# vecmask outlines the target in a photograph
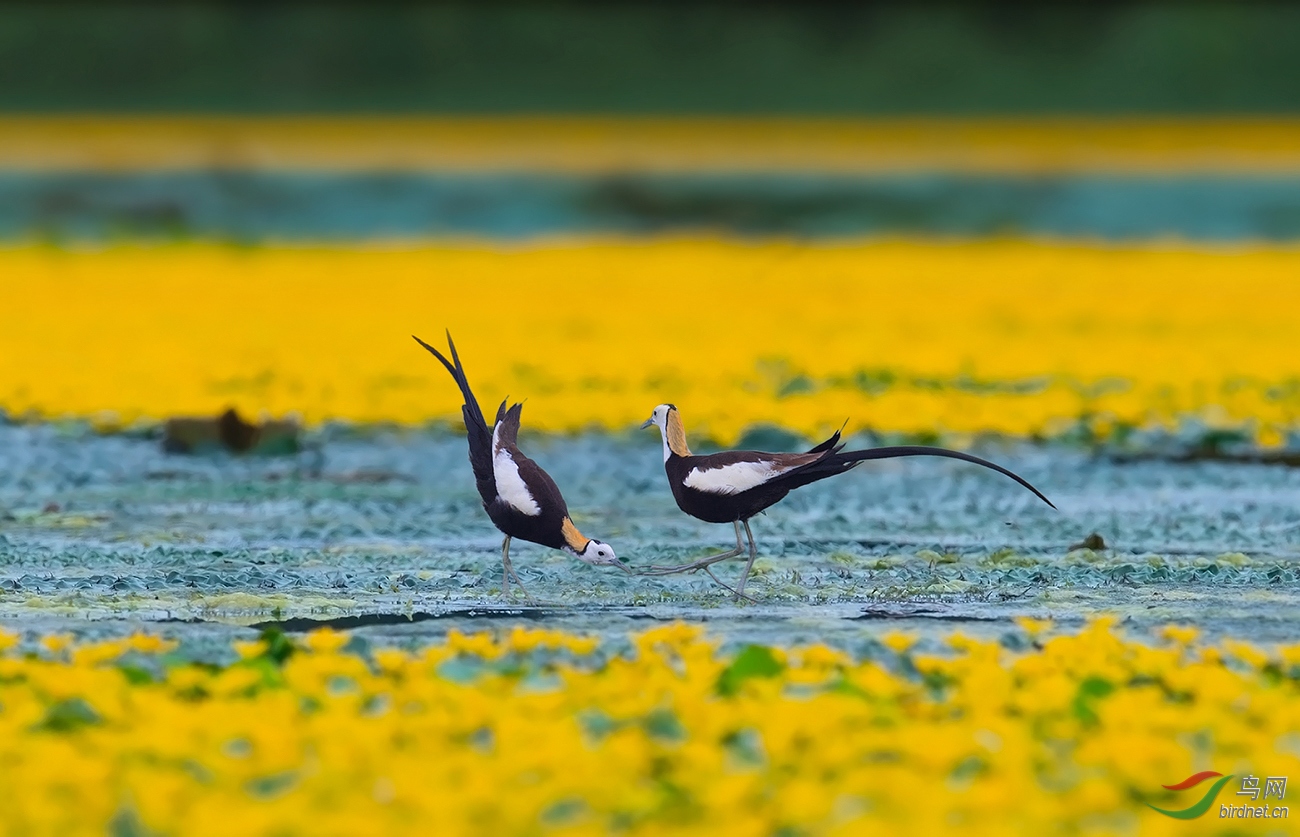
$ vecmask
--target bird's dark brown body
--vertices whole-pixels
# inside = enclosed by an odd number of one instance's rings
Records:
[[[700,456],[671,453],[665,462],[665,469],[676,503],[685,513],[707,522],[722,523],[747,520],[784,499],[791,491],[814,482],[846,472],[865,460],[912,456],[937,456],[971,462],[1004,474],[1019,482],[1051,506],[1049,501],[1031,485],[1013,473],[993,463],[962,452],[922,446],[900,446],[842,453],[838,433],[806,454],[778,454],[756,451],[730,451]],[[789,469],[755,486],[733,493],[722,493],[694,488],[688,483],[692,476],[737,466],[751,465],[756,468],[769,463],[775,467],[771,470]]]
[[[509,557],[509,540],[516,538],[567,552],[590,564],[622,566],[607,543],[584,537],[572,522],[566,503],[556,483],[545,471],[519,449],[517,441],[521,418],[522,403],[507,407],[508,399],[500,403],[494,423],[489,426],[469,385],[453,342],[448,334],[451,360],[419,338],[413,338],[439,360],[455,380],[464,398],[462,412],[467,434],[470,462],[483,506],[492,522],[506,537],[503,547],[503,589],[508,588],[508,579],[513,572]]]
[[[712,563],[741,554],[740,529],[743,525],[749,537],[750,562],[735,592],[740,596],[756,552],[747,520],[784,499],[794,489],[843,473],[868,460],[912,456],[936,456],[961,460],[992,469],[1014,480],[1051,506],[1046,497],[1021,477],[995,463],[958,451],[922,446],[899,446],[844,452],[839,431],[806,453],[772,453],[757,451],[729,451],[703,455],[690,453],[679,413],[672,404],[658,406],[644,426],[658,425],[664,444],[665,470],[673,496],[682,512],[706,522],[736,524],[737,546],[733,551],[674,568],[658,568],[662,572],[707,569]]]
[[[566,529],[571,526],[567,505],[558,487],[549,474],[519,450],[516,440],[520,423],[522,404],[516,404],[508,409],[503,401],[494,423],[493,444],[487,449],[471,447],[470,459],[476,473],[484,469],[492,474],[495,459],[508,458],[517,470],[519,479],[537,508],[537,514],[528,514],[520,509],[527,501],[519,498],[506,499],[494,478],[489,492],[480,480],[479,489],[485,510],[496,527],[507,535],[555,549],[564,549],[574,547],[566,538]]]
[[[730,451],[704,457],[671,455],[665,462],[665,469],[673,496],[681,510],[692,517],[711,523],[728,523],[749,519],[783,499],[796,485],[783,481],[775,481],[737,494],[722,494],[706,492],[685,485],[690,473],[701,467],[707,469],[745,462],[760,462],[762,457],[771,455],[753,451]]]

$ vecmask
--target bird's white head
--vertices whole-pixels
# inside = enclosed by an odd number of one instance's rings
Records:
[[[562,549],[586,563],[596,566],[616,566],[628,573],[632,572],[617,556],[612,547],[602,541],[587,538],[580,533],[570,518],[566,517],[562,520],[561,531],[565,542]]]
[[[579,559],[594,566],[616,566],[626,571],[628,569],[617,556],[614,550],[610,545],[595,539],[590,539],[584,549],[579,551],[570,548],[569,551]]]
[[[674,454],[684,457],[691,455],[686,439],[683,425],[677,408],[672,404],[659,404],[653,411],[650,417],[642,424],[642,430],[653,425],[660,429],[664,452],[665,462]]]
[[[667,425],[668,412],[676,410],[675,405],[669,404],[659,404],[652,412],[650,416],[642,425],[642,430],[653,425],[659,427],[661,431],[665,429]]]

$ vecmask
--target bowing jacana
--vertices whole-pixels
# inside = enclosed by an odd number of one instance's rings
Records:
[[[740,530],[743,524],[748,541],[748,562],[733,593],[740,599],[757,554],[748,519],[783,499],[793,489],[846,472],[866,460],[913,456],[935,456],[957,459],[987,467],[1013,479],[1050,506],[1055,507],[1043,494],[1020,476],[987,460],[959,451],[923,446],[893,446],[844,453],[840,431],[805,453],[770,453],[754,451],[730,451],[704,455],[691,454],[680,415],[674,404],[660,404],[641,428],[657,426],[661,432],[666,472],[674,498],[682,512],[707,522],[734,524],[737,544],[733,550],[676,567],[654,567],[647,574],[663,574],[703,569],[717,580],[709,568],[712,564],[743,554]]]
[[[629,573],[608,544],[582,535],[571,520],[565,501],[555,482],[543,469],[521,452],[517,444],[522,404],[517,403],[507,409],[508,397],[499,406],[494,423],[489,426],[469,385],[451,336],[447,333],[451,362],[436,349],[414,336],[415,340],[441,362],[458,385],[464,398],[462,413],[467,432],[470,461],[483,505],[490,519],[505,536],[502,546],[503,575],[502,592],[508,595],[511,576],[524,593],[528,595],[512,565],[509,554],[510,539],[516,538],[564,551],[589,564],[615,566]]]

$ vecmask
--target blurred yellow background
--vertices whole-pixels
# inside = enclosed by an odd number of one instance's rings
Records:
[[[0,400],[16,415],[91,417],[108,426],[235,406],[244,412],[369,422],[459,421],[460,395],[442,369],[409,339],[412,332],[437,345],[450,327],[480,399],[488,407],[507,395],[528,399],[527,426],[553,431],[633,427],[661,400],[679,404],[690,428],[725,443],[751,425],[768,422],[816,436],[840,426],[912,433],[1054,435],[1083,417],[1104,435],[1109,425],[1159,426],[1187,418],[1250,429],[1265,445],[1278,444],[1300,414],[1295,348],[1300,326],[1300,250],[1295,247],[1057,244],[1018,241],[814,243],[668,238],[592,241],[237,248],[212,245],[116,246],[70,250],[33,246],[0,251],[8,286],[8,325],[0,334]]]
[[[1243,118],[1203,117],[915,117],[901,118],[705,116],[687,117],[643,116],[277,116],[0,115],[0,168],[22,171],[148,172],[202,170],[459,172],[536,171],[575,173],[713,173],[830,172],[866,174],[955,172],[1009,175],[1080,173],[1105,174],[1300,173],[1300,119],[1284,116]]]

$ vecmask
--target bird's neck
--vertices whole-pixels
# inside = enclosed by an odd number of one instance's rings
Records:
[[[688,457],[692,455],[687,443],[684,427],[679,416],[675,410],[668,413],[662,433],[665,462],[674,454],[680,457]]]
[[[582,554],[591,540],[581,534],[568,516],[563,518],[561,529],[561,533],[567,547],[576,554]]]

